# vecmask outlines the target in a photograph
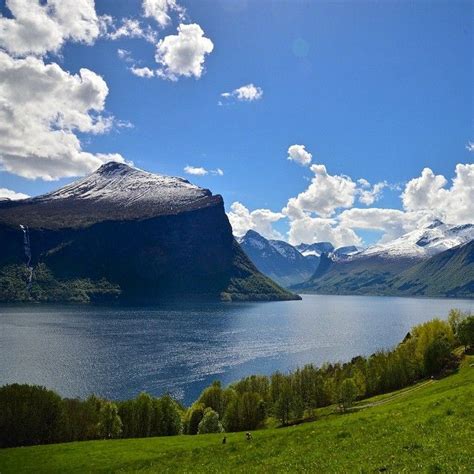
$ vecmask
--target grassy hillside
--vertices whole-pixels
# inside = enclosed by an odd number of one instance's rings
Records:
[[[402,292],[412,294],[470,297],[474,296],[474,240],[460,247],[450,249],[435,256],[424,262],[418,264],[404,272],[394,280],[393,286]]]
[[[464,361],[459,372],[441,380],[429,381],[405,390],[363,401],[360,411],[340,415],[330,413],[328,408],[319,411],[317,421],[288,428],[261,430],[253,433],[253,441],[247,442],[243,433],[227,434],[227,445],[221,445],[222,435],[205,435],[106,441],[96,441],[0,450],[0,470],[1,474],[25,472],[166,472],[399,472],[474,472],[474,357],[470,356]]]

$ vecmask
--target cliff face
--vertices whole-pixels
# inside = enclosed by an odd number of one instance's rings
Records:
[[[0,203],[0,300],[78,301],[102,298],[113,298],[149,301],[185,295],[210,298],[262,300],[291,299],[296,298],[259,273],[247,259],[234,239],[224,208],[222,198],[180,179],[153,175],[121,164],[109,163],[90,176],[48,195],[12,203]]]

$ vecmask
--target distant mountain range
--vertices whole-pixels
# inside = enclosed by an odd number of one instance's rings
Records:
[[[281,241],[269,241],[253,231],[241,239],[241,246],[260,270],[294,291],[311,293],[342,294],[399,295],[474,297],[474,261],[473,254],[474,224],[451,226],[437,220],[426,227],[406,234],[396,240],[362,249],[352,246],[335,249],[331,243],[323,242],[312,244],[301,244],[295,247]],[[311,263],[314,270],[311,276],[304,280],[310,269],[305,259],[313,258]],[[284,243],[286,251],[282,253],[275,252],[274,242],[281,248]]]
[[[352,246],[335,249],[330,242],[321,242],[310,244],[301,244],[297,246],[293,246],[286,242],[279,240],[271,240],[267,239],[255,231],[250,230],[238,240],[242,248],[259,270],[280,284],[287,287],[305,282],[313,276],[320,262],[321,255],[328,254],[335,260],[345,260],[360,249]]]
[[[306,255],[302,254],[298,249],[283,241],[277,240],[268,240],[253,230],[249,230],[242,238],[237,239],[244,251],[260,271],[280,284],[286,287],[307,281],[314,273],[319,263],[319,253],[315,253],[311,252]]]
[[[153,174],[123,164],[111,162],[102,166],[93,174],[53,192],[38,197],[16,201],[1,201],[0,207],[0,301],[47,301],[136,300],[143,302],[184,295],[229,300],[281,300],[299,298],[260,273],[250,261],[232,235],[232,230],[224,210],[222,197],[194,185],[183,179]]]

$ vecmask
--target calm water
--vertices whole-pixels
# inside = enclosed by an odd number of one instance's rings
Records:
[[[144,390],[157,395],[168,391],[188,403],[197,397],[201,389],[215,379],[228,383],[251,373],[270,373],[278,369],[285,371],[308,362],[345,361],[359,354],[368,355],[378,349],[391,347],[401,340],[412,325],[439,316],[445,318],[451,307],[474,311],[474,300],[462,300],[308,295],[298,302],[223,304],[194,304],[139,308],[52,306],[0,306],[0,385],[15,382],[40,384],[56,390],[63,396],[84,397],[92,393],[115,399],[132,397]]]

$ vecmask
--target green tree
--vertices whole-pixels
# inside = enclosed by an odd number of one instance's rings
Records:
[[[153,398],[148,394],[142,391],[135,400],[133,404],[134,415],[136,426],[136,430],[135,437],[146,437],[150,436],[152,423],[153,409]]]
[[[218,413],[220,417],[222,417],[225,409],[224,396],[223,390],[219,381],[214,381],[211,386],[205,389],[201,394],[198,400],[198,402],[203,404],[206,408],[207,407],[211,408]]]
[[[352,378],[346,378],[342,383],[340,387],[340,400],[344,410],[351,407],[358,394],[358,389],[356,384]]]
[[[289,381],[285,381],[280,387],[279,392],[279,396],[275,404],[275,415],[281,423],[283,425],[287,425],[291,419],[292,405],[292,394],[291,387]]]
[[[154,416],[153,430],[152,435],[157,436],[168,436],[180,434],[182,430],[181,414],[176,403],[169,395],[166,395],[156,400],[154,408],[155,418]]]
[[[458,328],[457,333],[460,343],[466,347],[466,349],[474,347],[474,315],[469,315],[462,320],[459,324]]]
[[[209,407],[205,409],[203,418],[202,419],[198,426],[198,434],[219,433],[224,431],[223,427],[219,419],[219,414],[211,408]]]
[[[186,414],[186,433],[192,435],[196,435],[198,432],[198,427],[204,415],[205,406],[201,403],[194,403],[188,410]]]
[[[14,446],[53,443],[61,440],[63,415],[63,408],[61,398],[54,392],[43,387],[26,385],[12,384],[0,388],[0,448]]]
[[[452,347],[446,338],[440,336],[433,340],[428,346],[425,351],[424,364],[425,373],[428,375],[435,375],[441,372],[450,360]]]
[[[122,422],[118,414],[118,410],[117,405],[109,401],[104,401],[100,409],[98,430],[101,437],[109,439],[119,437],[122,431]]]

